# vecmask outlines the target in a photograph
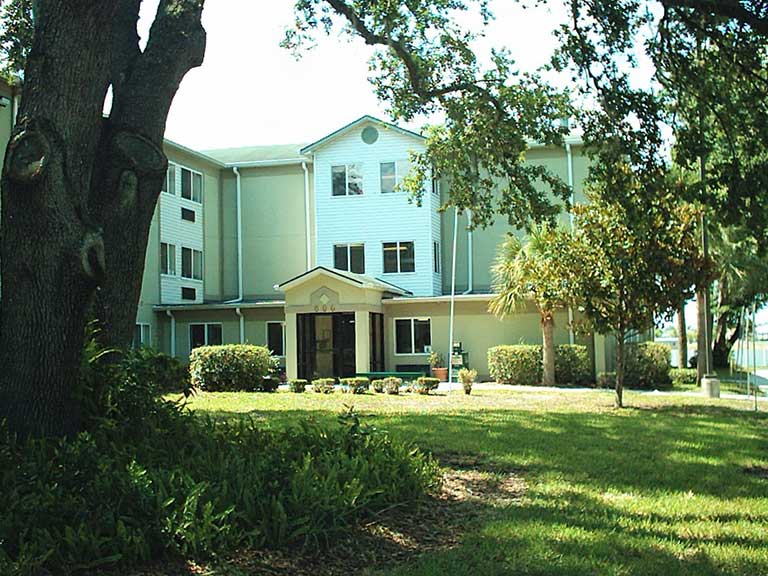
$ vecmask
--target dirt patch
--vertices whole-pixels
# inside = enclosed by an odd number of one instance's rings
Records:
[[[278,551],[246,550],[211,564],[186,563],[130,573],[130,576],[236,576],[255,575],[338,576],[352,574],[365,574],[368,569],[410,563],[423,554],[449,550],[459,545],[462,537],[488,509],[512,505],[524,495],[525,483],[519,473],[499,472],[481,457],[458,453],[435,455],[444,466],[450,461],[455,467],[444,467],[443,482],[439,491],[421,503],[392,507],[358,524],[321,554],[315,554],[296,549]]]

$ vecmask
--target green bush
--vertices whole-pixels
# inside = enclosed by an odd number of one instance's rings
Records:
[[[600,372],[597,377],[596,386],[599,388],[604,388],[611,389],[615,388],[615,379],[616,377],[615,372]]]
[[[383,393],[384,391],[384,380],[382,379],[375,379],[371,381],[371,387],[375,393]]]
[[[502,384],[525,385],[540,385],[542,378],[542,345],[502,345],[488,349],[488,361],[491,378],[495,381]],[[581,345],[557,345],[555,349],[555,381],[557,385],[585,386],[592,383],[592,372],[590,360],[587,348]]]
[[[575,386],[582,387],[590,385],[594,382],[591,363],[587,347],[582,345],[568,345],[558,345],[555,349],[555,377],[557,385]]]
[[[305,390],[308,383],[307,380],[301,379],[293,379],[289,381],[289,391],[296,393],[303,393]]]
[[[697,370],[689,368],[674,368],[670,370],[670,379],[671,377],[673,387],[692,387],[697,385]]]
[[[440,381],[438,378],[428,377],[424,376],[419,378],[414,382],[413,382],[411,387],[413,392],[423,395],[428,395],[430,391],[435,390],[438,388]]]
[[[279,383],[271,377],[274,363],[270,352],[266,347],[241,344],[236,345],[206,346],[195,348],[190,355],[190,373],[192,385],[204,391],[273,391]]]
[[[540,384],[542,372],[542,355],[541,346],[535,345],[502,345],[488,349],[488,361],[491,379],[501,384],[516,384],[533,385]]]
[[[368,390],[370,382],[368,378],[362,377],[354,377],[352,378],[344,378],[340,380],[342,387],[342,392],[354,394],[363,394]]]
[[[147,347],[142,347],[137,350],[126,351],[122,366],[140,382],[146,382],[160,393],[181,392],[190,389],[190,377],[188,367],[175,358]]]
[[[652,342],[643,342],[626,346],[626,356],[624,386],[628,388],[649,390],[658,389],[669,389],[673,383],[670,376],[671,364],[671,349],[668,345]]]
[[[394,395],[398,395],[403,382],[401,378],[393,377],[388,377],[383,380],[383,389],[386,394]]]
[[[332,426],[305,422],[283,429],[262,429],[251,419],[224,421],[195,417],[179,406],[159,399],[143,388],[144,399],[136,402],[155,407],[137,418],[106,418],[90,431],[65,440],[19,440],[0,427],[0,566],[0,575],[92,574],[100,570],[124,568],[142,562],[180,556],[193,558],[231,552],[241,547],[318,546],[334,539],[352,520],[419,498],[437,485],[439,471],[433,460],[416,450],[364,425],[350,412]],[[109,372],[106,387],[124,388],[123,374]],[[143,427],[140,435],[133,432],[136,425]],[[113,389],[111,397],[123,394]]]
[[[336,380],[333,378],[320,378],[312,381],[312,388],[314,392],[327,394],[334,393],[335,389]]]

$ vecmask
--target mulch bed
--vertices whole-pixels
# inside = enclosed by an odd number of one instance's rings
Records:
[[[362,573],[366,569],[376,567],[380,568],[410,563],[423,554],[449,550],[458,546],[462,537],[475,523],[476,519],[490,508],[512,506],[524,496],[525,484],[519,471],[501,470],[489,465],[482,457],[457,453],[435,454],[444,468],[443,481],[440,490],[423,502],[389,508],[360,523],[321,553],[311,553],[300,549],[278,550],[245,550],[209,565],[189,562],[172,566],[165,564],[130,573],[130,576],[255,575],[337,576]]]

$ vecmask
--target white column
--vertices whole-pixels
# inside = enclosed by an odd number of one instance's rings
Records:
[[[370,316],[368,311],[355,311],[355,338],[356,370],[357,373],[364,373],[370,371]]]
[[[298,357],[297,334],[297,317],[296,313],[287,312],[285,316],[285,336],[286,376],[289,380],[298,378]]]

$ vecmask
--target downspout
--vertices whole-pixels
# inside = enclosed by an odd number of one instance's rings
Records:
[[[171,319],[170,346],[171,356],[175,358],[176,356],[176,321],[172,311],[166,308],[166,315]]]
[[[306,246],[306,269],[308,272],[311,268],[311,236],[310,211],[309,173],[306,162],[301,163],[304,173],[304,185],[305,207],[305,224]]]
[[[234,173],[236,176],[236,191],[237,213],[237,252],[238,274],[238,295],[237,302],[242,302],[244,293],[243,286],[243,271],[242,236],[242,200],[241,177],[238,167],[232,167]]]
[[[467,218],[469,227],[468,232],[468,288],[461,294],[465,295],[473,292],[473,231],[471,227],[472,214],[472,210],[467,210]]]
[[[452,362],[452,355],[454,332],[455,289],[456,271],[457,238],[458,218],[458,208],[455,208],[454,218],[452,256],[451,290],[450,305],[449,337],[448,360],[448,377],[449,390],[452,390],[453,373]]]
[[[236,313],[239,318],[239,343],[244,345],[245,341],[245,334],[244,315],[243,315],[240,307],[239,306],[234,309]]]
[[[571,192],[570,198],[571,208],[569,215],[570,227],[572,233],[574,230],[574,218],[573,207],[575,200],[573,165],[573,159],[571,145],[570,143],[566,142],[565,147],[567,162],[567,173],[568,185]],[[575,336],[573,327],[574,317],[573,309],[570,305],[568,308],[569,334],[569,342],[572,346],[575,342]]]

